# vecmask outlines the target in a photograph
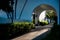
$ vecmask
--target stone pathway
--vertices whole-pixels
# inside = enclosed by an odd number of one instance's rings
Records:
[[[53,25],[50,25],[50,24],[45,26],[36,26],[38,28],[31,30],[32,31],[21,36],[18,37],[10,40],[36,40],[37,39],[37,40],[41,40],[41,38],[44,38],[49,32],[51,28]],[[43,35],[42,35],[43,34]],[[44,35],[45,35],[45,36]],[[40,37],[41,36],[41,37]],[[39,38],[39,39],[38,39]]]
[[[50,28],[45,28],[47,29],[39,30],[32,32],[28,33],[16,38],[10,40],[31,40],[40,35],[48,31],[49,29]]]

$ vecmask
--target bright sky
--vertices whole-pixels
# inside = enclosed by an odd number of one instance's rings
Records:
[[[46,16],[46,10],[44,10],[44,12],[43,10],[39,16],[39,20],[40,22],[43,21],[43,23]]]

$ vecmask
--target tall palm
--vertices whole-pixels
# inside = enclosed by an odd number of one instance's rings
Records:
[[[11,0],[11,4],[12,10],[12,17],[11,18],[13,24],[14,15],[13,14],[13,11],[14,13],[13,8],[14,0]]]
[[[16,12],[17,4],[18,0],[15,0],[15,20],[16,18]]]
[[[23,11],[26,5],[28,0],[26,0],[21,11],[19,18],[20,19]]]

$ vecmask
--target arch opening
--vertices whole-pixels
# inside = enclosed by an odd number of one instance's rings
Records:
[[[53,24],[56,23],[57,25],[57,13],[55,9],[51,6],[46,4],[44,4],[37,6],[33,11],[32,16],[33,14],[33,22],[36,26],[41,25]]]

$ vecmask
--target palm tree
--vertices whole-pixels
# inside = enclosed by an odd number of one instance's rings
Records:
[[[14,0],[11,0],[11,4],[12,10],[12,17],[11,18],[13,24],[14,15],[13,14],[13,8]]]
[[[13,1],[15,0],[0,0],[0,10],[1,10],[5,11],[8,18],[9,18],[10,15],[12,21],[13,23]],[[11,11],[11,15],[10,13]],[[11,16],[12,14],[12,18]]]
[[[26,5],[28,0],[26,0],[21,11],[19,18],[20,19],[23,11]]]
[[[16,18],[16,12],[17,4],[18,0],[15,0],[15,20]]]

